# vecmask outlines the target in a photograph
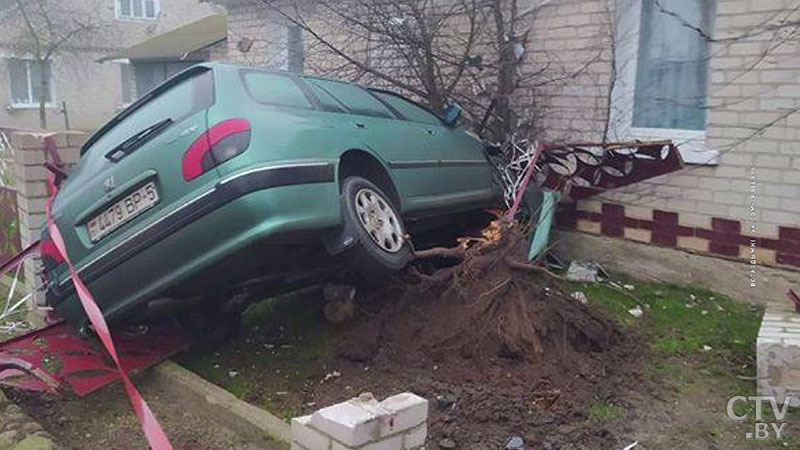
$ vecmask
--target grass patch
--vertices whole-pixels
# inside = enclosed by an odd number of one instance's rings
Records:
[[[696,413],[704,417],[714,416],[719,419],[720,429],[699,430],[686,430],[695,433],[706,433],[717,438],[721,448],[725,448],[732,436],[739,441],[743,441],[745,432],[753,432],[756,419],[755,403],[738,402],[735,407],[735,413],[749,417],[742,424],[727,419],[726,408],[728,399],[735,396],[756,396],[755,375],[755,347],[763,309],[738,302],[728,297],[705,289],[692,286],[626,280],[620,283],[631,285],[634,289],[616,288],[606,284],[568,283],[568,292],[580,291],[585,293],[590,303],[596,305],[641,336],[652,349],[652,354],[645,366],[645,374],[649,379],[673,387],[683,404],[699,397],[714,402],[713,412],[698,404]],[[767,440],[746,442],[754,448],[800,450],[795,428],[800,424],[800,409],[790,410],[784,421],[787,425],[780,442],[773,437]],[[598,423],[613,420],[625,411],[606,402],[598,401],[589,406],[589,418]],[[765,402],[761,422],[766,423],[776,422],[771,407]],[[638,306],[644,311],[638,319],[628,312]]]
[[[735,301],[723,295],[701,288],[660,283],[630,282],[634,290],[617,289],[605,284],[572,284],[570,289],[583,291],[592,302],[598,305],[622,322],[641,330],[654,350],[661,356],[709,354],[738,362],[749,361],[754,354],[754,347],[763,311]],[[645,312],[641,318],[636,318],[628,312],[638,306]]]
[[[609,403],[604,400],[596,400],[589,406],[588,415],[590,421],[599,424],[609,422],[617,419],[621,417],[625,414],[625,409],[619,406]]]
[[[236,340],[213,350],[203,349],[178,355],[176,361],[206,379],[226,389],[238,397],[288,419],[301,413],[287,401],[290,395],[300,395],[310,383],[318,383],[324,374],[317,373],[320,366],[319,362],[327,359],[329,352],[333,351],[331,344],[337,334],[355,325],[351,323],[339,325],[327,323],[322,317],[322,296],[318,290],[308,289],[273,298],[251,305],[245,312],[243,318],[243,331]]]

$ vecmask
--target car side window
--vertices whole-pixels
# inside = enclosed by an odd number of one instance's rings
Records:
[[[357,114],[378,117],[391,118],[395,117],[390,110],[367,91],[359,86],[347,83],[329,80],[310,78],[305,79],[311,84],[325,91],[338,100],[347,107],[350,112]]]
[[[434,125],[442,125],[441,119],[431,112],[407,99],[395,94],[379,91],[371,91],[379,98],[394,108],[408,120]]]
[[[278,74],[248,70],[244,70],[241,74],[245,88],[251,98],[257,102],[270,105],[285,106],[305,108],[312,108],[312,105],[298,84],[289,76]]]
[[[312,83],[308,82],[305,85],[317,99],[322,109],[329,111],[347,113],[346,106],[342,104],[339,100],[334,97],[327,91]]]

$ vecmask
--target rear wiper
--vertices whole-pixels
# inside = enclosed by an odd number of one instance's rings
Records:
[[[172,119],[166,118],[138,132],[121,143],[105,154],[105,158],[113,162],[117,162],[140,147],[167,127],[173,123]]]

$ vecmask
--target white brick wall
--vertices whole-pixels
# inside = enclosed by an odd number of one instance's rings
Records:
[[[342,403],[321,409],[310,415],[292,419],[292,448],[299,450],[392,450],[419,449],[424,445],[427,434],[428,401],[412,393],[402,393],[379,402],[370,394],[365,394]]]
[[[796,202],[800,180],[800,112],[780,120],[785,115],[800,108],[800,63],[796,38],[783,42],[779,32],[762,32],[743,39],[715,42],[712,46],[707,134],[707,145],[723,153],[717,166],[691,166],[675,174],[660,177],[648,183],[603,195],[608,200],[629,205],[642,205],[707,217],[713,216],[743,221],[749,220],[748,177],[751,164],[755,160],[759,217],[765,226],[798,226],[800,222],[800,203]],[[529,70],[536,70],[549,58],[555,62],[549,72],[554,77],[566,73],[578,73],[562,85],[549,85],[537,92],[542,108],[542,131],[549,140],[597,140],[602,134],[605,123],[603,106],[608,91],[611,62],[609,28],[613,15],[599,13],[612,7],[613,0],[554,0],[531,18],[532,41],[537,52]],[[737,37],[763,27],[777,24],[783,10],[800,6],[800,0],[718,0],[715,38]],[[582,72],[580,67],[590,60],[594,61],[591,68]],[[595,14],[582,14],[588,10],[599,11]]]

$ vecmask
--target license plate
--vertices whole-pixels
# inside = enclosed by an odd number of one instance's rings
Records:
[[[90,220],[86,226],[91,241],[96,242],[105,236],[157,204],[159,200],[158,194],[154,182],[148,182],[120,200]]]

